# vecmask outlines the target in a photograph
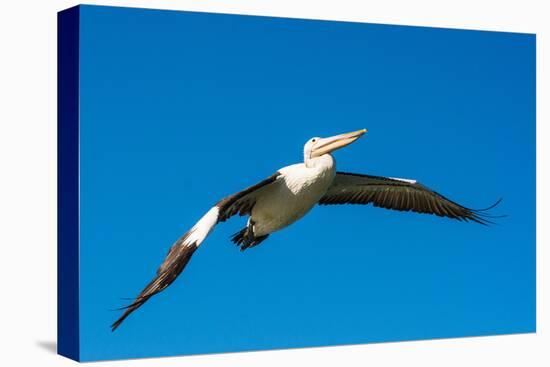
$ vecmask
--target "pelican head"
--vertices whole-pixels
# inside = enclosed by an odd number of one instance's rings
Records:
[[[352,132],[338,135],[326,138],[315,137],[308,140],[304,147],[304,160],[306,162],[313,158],[319,157],[351,144],[360,137],[367,132],[367,129],[363,129]]]

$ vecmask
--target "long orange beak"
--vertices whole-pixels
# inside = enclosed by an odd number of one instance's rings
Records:
[[[311,157],[318,157],[329,153],[346,146],[352,143],[367,132],[367,129],[364,129],[352,132],[338,135],[332,137],[319,139],[313,148],[311,153]]]

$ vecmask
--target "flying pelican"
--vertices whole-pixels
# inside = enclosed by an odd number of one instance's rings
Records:
[[[488,208],[478,210],[470,209],[448,199],[413,180],[341,172],[337,172],[335,161],[331,153],[352,143],[366,133],[366,129],[327,138],[314,137],[307,141],[304,147],[304,162],[284,167],[269,177],[258,183],[219,201],[186,233],[173,244],[153,280],[146,286],[132,303],[124,308],[124,312],[111,326],[113,331],[133,312],[153,296],[167,288],[178,276],[186,266],[195,251],[219,222],[223,222],[235,215],[249,215],[247,226],[232,236],[231,240],[243,250],[256,246],[267,239],[269,235],[290,225],[305,215],[317,204],[323,205],[344,204],[367,204],[393,210],[432,214],[462,221],[471,221],[483,224],[493,223],[487,218],[495,218],[484,212],[498,204],[500,200]]]

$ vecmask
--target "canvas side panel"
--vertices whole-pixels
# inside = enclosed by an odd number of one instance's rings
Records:
[[[58,275],[57,279],[58,299],[57,346],[59,354],[78,361],[80,356],[79,349],[79,35],[80,11],[79,7],[74,7],[58,13]]]

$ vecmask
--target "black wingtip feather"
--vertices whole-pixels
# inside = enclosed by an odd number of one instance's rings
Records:
[[[498,224],[492,220],[507,217],[507,215],[493,215],[486,212],[496,207],[504,199],[500,197],[497,201],[488,207],[481,209],[467,209],[472,214],[468,219],[486,226],[491,225],[495,225]]]
[[[130,314],[138,308],[150,298],[149,296],[147,299],[142,299],[127,306],[120,308],[121,309],[125,309],[125,311],[111,326],[111,331],[114,332]]]
[[[125,310],[121,316],[111,325],[111,331],[115,331],[120,325],[129,315],[140,307],[153,296],[167,288],[173,282],[186,266],[197,247],[195,244],[183,244],[180,239],[170,250],[165,260],[159,269],[155,277],[141,292],[132,303],[119,309],[120,310]],[[182,238],[186,238],[185,234]]]
[[[498,205],[502,202],[503,198],[501,197],[494,203],[488,207],[481,209],[469,209],[475,212],[484,212],[489,210],[492,209]]]

